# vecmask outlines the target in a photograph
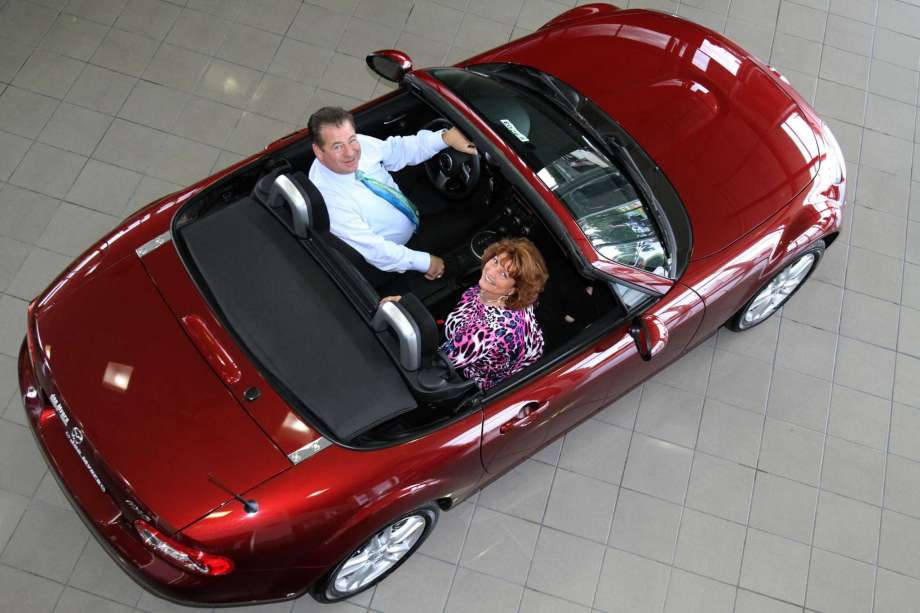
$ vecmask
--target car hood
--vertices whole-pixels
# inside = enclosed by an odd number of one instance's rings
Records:
[[[126,496],[155,516],[162,527],[178,530],[227,500],[230,495],[222,487],[240,494],[291,466],[286,457],[265,435],[213,373],[167,307],[136,257],[128,257],[99,273],[58,301],[46,296],[36,318],[36,335],[49,369],[58,399],[76,426],[82,428],[87,456],[107,480],[114,496]]]
[[[595,102],[636,140],[666,175],[685,204],[693,230],[693,260],[722,250],[783,207],[809,184],[819,166],[819,150],[815,132],[821,128],[815,115],[779,77],[739,47],[711,30],[662,13],[628,10],[545,29],[495,51],[473,58],[472,62],[511,62],[525,64],[556,76]]]

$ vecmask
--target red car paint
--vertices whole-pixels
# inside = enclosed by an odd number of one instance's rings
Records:
[[[171,243],[138,259],[133,250],[168,230],[173,215],[183,203],[234,170],[307,135],[303,130],[273,143],[266,151],[143,209],[81,256],[30,307],[28,340],[19,354],[20,383],[27,413],[43,454],[76,508],[112,556],[134,577],[164,597],[185,602],[224,604],[291,598],[301,593],[384,524],[428,502],[456,503],[636,386],[714,332],[776,272],[818,238],[833,237],[839,228],[844,183],[834,199],[808,188],[829,151],[821,137],[822,123],[802,99],[760,62],[716,33],[673,17],[645,11],[619,11],[604,5],[587,5],[563,14],[536,33],[465,62],[517,62],[554,74],[597,103],[649,153],[680,194],[691,219],[694,245],[689,266],[676,281],[610,262],[595,252],[563,205],[464,103],[422,70],[413,73],[449,101],[498,147],[556,214],[585,258],[600,270],[665,294],[642,315],[667,329],[667,342],[652,361],[642,361],[624,323],[540,377],[531,379],[478,411],[412,441],[376,450],[354,450],[334,445],[295,466],[286,456],[321,436],[276,394],[213,314],[194,286]],[[210,578],[181,570],[146,549],[131,526],[141,518],[174,540],[232,559],[234,571]],[[260,512],[251,516],[220,487],[259,502]],[[97,474],[91,475],[67,438],[79,427],[82,453]],[[49,406],[51,395],[65,408],[67,424]],[[258,403],[246,399],[251,387],[262,390]]]

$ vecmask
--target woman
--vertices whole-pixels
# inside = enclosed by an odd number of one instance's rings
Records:
[[[483,255],[481,276],[478,284],[468,289],[445,321],[445,340],[440,349],[453,366],[461,371],[466,378],[476,381],[481,389],[487,389],[538,360],[543,353],[543,333],[534,315],[533,306],[548,277],[545,262],[533,243],[526,239],[504,239],[489,246]],[[398,297],[388,297],[383,300],[398,300]]]

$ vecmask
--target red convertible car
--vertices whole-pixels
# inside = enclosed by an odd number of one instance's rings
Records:
[[[590,4],[562,14],[535,33],[452,67],[414,70],[405,54],[386,50],[367,57],[370,67],[400,88],[355,110],[358,132],[383,138],[449,122],[477,144],[476,157],[447,150],[424,165],[394,175],[406,192],[464,210],[481,222],[458,244],[443,244],[448,275],[426,294],[379,306],[382,291],[361,274],[354,252],[330,233],[324,201],[304,173],[313,159],[310,134],[301,129],[221,173],[144,207],[88,250],[32,302],[18,368],[25,409],[45,458],[78,512],[114,559],[149,590],[174,601],[211,605],[288,599],[309,592],[324,602],[345,599],[379,582],[411,555],[450,508],[684,354],[724,325],[740,331],[766,320],[806,281],[839,231],[845,184],[843,156],[826,125],[778,73],[717,33],[669,15]],[[438,351],[438,324],[479,276],[481,247],[503,236],[528,236],[544,254],[551,277],[535,311],[546,338],[541,360],[484,392],[452,370]]]

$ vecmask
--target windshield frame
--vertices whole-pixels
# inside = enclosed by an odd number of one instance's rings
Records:
[[[600,254],[584,234],[571,207],[540,179],[531,164],[524,163],[531,172],[563,205],[594,255],[592,265],[615,280],[654,295],[659,295],[682,275],[687,266],[692,245],[692,234],[688,215],[676,192],[658,166],[620,125],[589,99],[555,76],[521,64],[507,63],[487,63],[455,67],[435,68],[422,71],[461,100],[486,124],[492,127],[492,122],[436,75],[439,71],[454,70],[472,73],[499,82],[503,86],[525,91],[529,95],[539,97],[544,104],[554,108],[583,131],[582,136],[607,157],[609,162],[623,174],[634,188],[649,218],[655,224],[658,236],[669,257],[669,266],[665,275],[612,260]],[[493,134],[522,160],[520,144],[503,137],[493,128]],[[660,279],[662,283],[650,282],[651,277]]]

